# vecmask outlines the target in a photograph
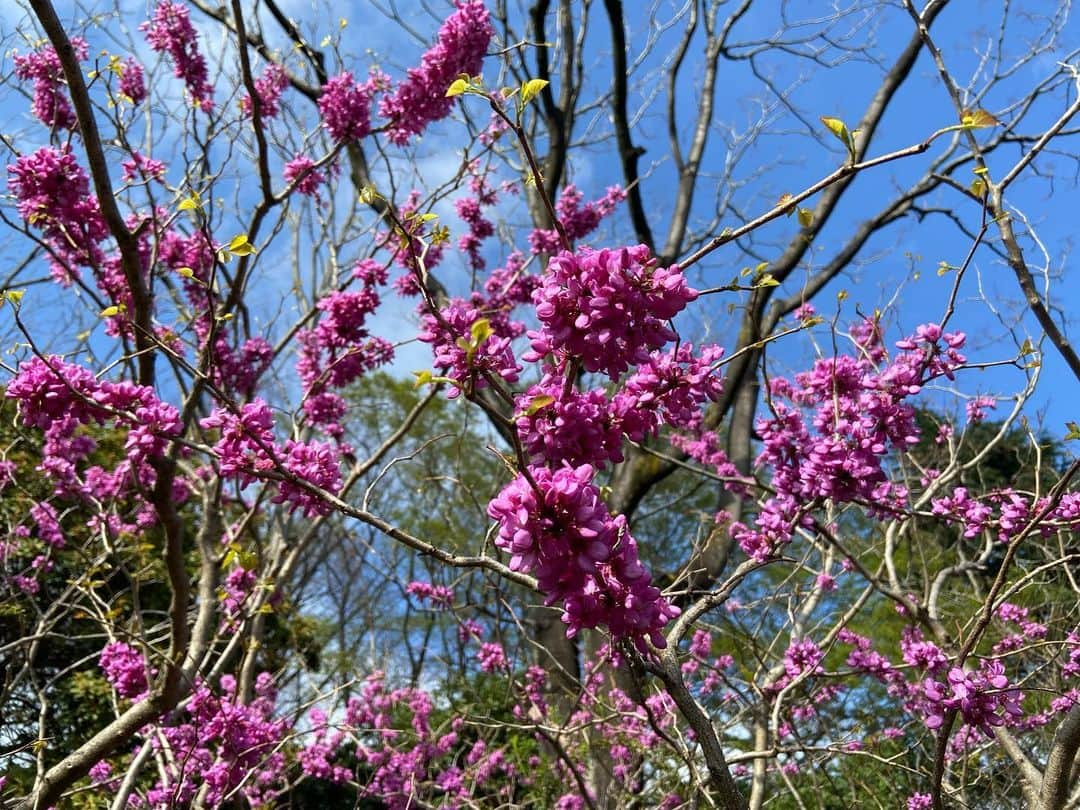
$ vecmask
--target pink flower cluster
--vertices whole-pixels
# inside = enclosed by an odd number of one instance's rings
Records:
[[[356,81],[351,73],[346,71],[329,79],[325,84],[318,105],[325,127],[334,140],[342,143],[363,138],[370,132],[370,108],[373,98],[381,83],[381,79],[375,76],[363,83]]]
[[[1009,488],[988,493],[980,499],[974,498],[966,487],[957,487],[949,494],[932,500],[932,512],[944,518],[946,523],[957,524],[962,528],[964,538],[978,537],[985,531],[996,530],[998,540],[1006,544],[1027,528],[1035,514],[1043,515],[1037,530],[1044,537],[1057,530],[1074,531],[1080,530],[1080,493],[1074,492],[1065,493],[1054,504],[1045,496],[1035,501]]]
[[[623,460],[622,443],[624,434],[636,442],[657,432],[662,423],[692,429],[700,419],[701,405],[719,396],[722,382],[711,366],[724,352],[716,346],[704,347],[696,358],[689,343],[667,352],[653,352],[645,363],[626,379],[624,386],[612,397],[600,389],[583,391],[567,386],[564,377],[549,370],[538,384],[531,387],[516,399],[518,415],[515,420],[519,436],[533,463],[546,463],[550,466],[590,464],[595,466]]]
[[[784,665],[786,674],[790,678],[795,678],[806,672],[814,673],[820,670],[819,664],[825,655],[815,642],[808,638],[793,640],[784,654]]]
[[[569,184],[562,191],[555,207],[556,214],[567,238],[571,243],[583,238],[596,230],[600,222],[614,211],[618,204],[625,199],[627,193],[619,186],[610,186],[602,198],[582,205],[583,194],[574,184]],[[563,247],[559,232],[555,229],[535,229],[529,235],[528,239],[532,253],[557,254]]]
[[[678,611],[652,586],[650,574],[639,561],[637,547],[622,516],[612,518],[592,481],[594,470],[588,464],[575,468],[567,466],[554,471],[541,467],[531,467],[508,484],[489,504],[487,513],[501,524],[496,545],[511,555],[510,566],[513,570],[534,573],[549,604],[562,601],[568,636],[582,629],[606,625],[616,638],[629,638],[643,651],[647,651],[646,639],[661,648],[666,644],[661,629]]]
[[[406,593],[413,596],[422,601],[431,603],[433,607],[440,609],[447,609],[452,605],[454,597],[453,589],[447,586],[441,586],[419,581],[412,581],[406,587]]]
[[[515,359],[511,344],[512,335],[500,334],[495,330],[492,316],[498,317],[498,312],[488,313],[476,306],[477,302],[454,298],[436,315],[428,313],[422,316],[419,340],[433,345],[434,365],[457,384],[447,395],[454,399],[462,390],[469,391],[489,386],[488,377],[498,377],[510,382],[516,382],[521,368]]]
[[[934,324],[920,326],[913,335],[896,343],[901,352],[888,363],[877,324],[867,321],[852,331],[860,353],[817,360],[812,370],[796,375],[794,382],[780,377],[771,381],[773,416],[756,423],[764,445],[756,464],[770,470],[776,496],[764,504],[753,529],[737,522],[731,529],[745,552],[756,559],[765,559],[779,544],[786,543],[802,518],[798,504],[812,504],[828,498],[838,503],[860,502],[877,515],[904,507],[908,491],[890,481],[882,466],[889,451],[904,452],[920,440],[913,407],[905,400],[920,391],[925,382],[939,376],[951,376],[966,360],[959,352],[965,341],[963,333],[947,334]],[[809,425],[803,409],[810,409]]]
[[[119,91],[124,96],[134,105],[141,104],[147,97],[143,66],[133,57],[129,57],[122,66],[119,81]]]
[[[51,250],[52,274],[58,282],[66,286],[77,276],[78,267],[99,265],[104,259],[99,244],[108,237],[108,230],[100,211],[97,199],[90,195],[89,179],[68,146],[58,148],[49,146],[41,148],[30,154],[20,156],[13,165],[8,166],[9,188],[15,196],[17,212],[27,224],[41,229],[43,238]]]
[[[281,96],[288,85],[288,77],[283,67],[275,63],[268,64],[260,77],[254,79],[254,83],[256,94],[259,100],[259,113],[261,118],[268,119],[276,117],[280,110],[280,100]],[[251,116],[253,112],[253,106],[251,96],[245,95],[241,100],[241,111],[246,116]]]
[[[945,684],[929,679],[924,682],[923,690],[926,701],[926,726],[931,729],[937,729],[943,724],[945,711],[958,710],[966,723],[983,731],[989,736],[993,727],[1001,726],[1024,714],[1020,706],[1021,693],[1010,685],[1009,679],[1004,673],[1004,665],[999,661],[984,662],[978,671],[969,672],[957,667],[950,668]]]
[[[141,24],[140,28],[145,32],[147,41],[155,52],[167,52],[173,63],[174,75],[183,81],[193,101],[203,112],[210,113],[214,109],[213,89],[209,82],[208,68],[198,46],[198,35],[191,22],[187,7],[171,0],[164,0],[156,6],[152,19]]]
[[[167,168],[164,162],[142,155],[139,151],[132,151],[130,159],[122,162],[123,178],[125,182],[130,182],[147,179],[161,180],[164,176]]]
[[[363,775],[360,792],[363,797],[375,799],[388,810],[407,810],[426,800],[448,806],[464,806],[472,795],[498,793],[505,801],[516,772],[501,749],[490,750],[481,738],[469,745],[462,734],[463,721],[458,717],[440,732],[432,725],[433,700],[427,692],[414,687],[388,688],[382,672],[377,672],[367,678],[358,696],[349,698],[339,731],[331,731],[325,714],[317,709],[310,719],[316,730],[315,740],[298,757],[304,774],[337,782]],[[341,763],[348,751],[354,752],[355,766],[349,769]]]
[[[172,405],[161,402],[150,388],[126,382],[100,382],[86,369],[53,356],[44,359],[36,357],[22,363],[4,395],[18,402],[22,424],[44,430],[41,469],[54,483],[56,493],[95,500],[110,500],[129,491],[150,489],[157,475],[149,461],[162,455],[170,439],[178,435],[181,428],[179,413]],[[125,460],[110,474],[98,467],[88,468],[80,480],[76,467],[95,447],[93,439],[77,433],[79,427],[90,423],[103,424],[109,421],[127,430],[124,448]],[[147,506],[149,513],[143,517],[152,519],[152,507]]]
[[[456,10],[439,29],[436,44],[423,55],[419,67],[409,69],[407,77],[392,94],[383,97],[379,105],[379,114],[389,120],[387,135],[397,145],[406,145],[412,136],[421,134],[430,123],[446,117],[452,109],[454,99],[446,97],[446,91],[459,74],[475,75],[480,72],[483,58],[494,33],[489,14],[482,0],[456,0]]]
[[[237,693],[236,681],[231,675],[222,676],[218,693],[204,683],[197,685],[186,705],[182,723],[160,726],[158,733],[169,748],[171,756],[165,758],[159,781],[147,793],[148,805],[157,810],[189,805],[201,792],[207,806],[223,806],[230,795],[237,791],[252,807],[264,804],[281,789],[285,757],[281,747],[289,728],[286,719],[274,719],[276,693],[272,678],[267,672],[256,677],[254,701],[246,702]]]
[[[136,700],[140,699],[148,689],[147,666],[142,654],[133,647],[123,642],[117,641],[108,644],[101,650],[98,660],[99,666],[110,684],[121,697]]]
[[[59,57],[52,46],[46,45],[26,55],[17,54],[13,57],[16,79],[33,82],[32,112],[43,124],[51,129],[75,129],[77,125],[76,116],[62,87],[65,81]],[[71,45],[79,62],[85,60],[88,54],[88,45],[82,37],[71,37]]]
[[[519,437],[532,462],[557,467],[564,462],[572,466],[587,464],[597,466],[622,460],[623,425],[606,392],[600,389],[581,391],[572,387],[568,389],[561,375],[549,373],[537,384],[516,398],[517,416],[515,421]]]
[[[274,441],[274,419],[269,407],[262,399],[245,404],[236,412],[223,408],[217,408],[199,423],[206,430],[219,430],[219,436],[212,448],[218,458],[218,467],[223,476],[239,478],[241,486],[247,486],[270,473],[277,481],[277,493],[272,500],[276,503],[287,503],[291,510],[302,509],[305,515],[328,514],[332,507],[319,495],[309,489],[311,485],[336,494],[341,484],[339,453],[333,445],[316,441],[306,443],[290,440],[282,447]]]
[[[487,673],[504,672],[509,672],[510,667],[504,650],[501,644],[490,642],[485,642],[481,646],[477,654],[477,660],[482,671]]]
[[[385,339],[371,336],[367,326],[367,319],[378,307],[381,300],[376,288],[386,282],[386,269],[373,259],[365,259],[356,265],[352,276],[361,282],[361,289],[352,291],[336,290],[326,295],[315,305],[323,317],[314,328],[301,330],[297,336],[300,351],[296,366],[305,390],[304,412],[312,423],[319,425],[329,436],[338,437],[343,431],[338,421],[345,411],[345,403],[341,396],[328,389],[344,387],[393,358],[393,346]]]
[[[319,188],[325,181],[325,176],[322,172],[315,168],[316,164],[312,159],[304,155],[296,155],[292,160],[286,163],[283,169],[283,176],[286,182],[290,184],[296,183],[296,191],[301,194],[314,197],[317,201]]]
[[[468,256],[470,265],[475,270],[480,271],[484,269],[486,264],[480,253],[481,242],[494,234],[494,225],[482,215],[481,201],[474,197],[465,197],[456,201],[455,206],[458,215],[469,227],[469,232],[458,239],[458,248]]]
[[[580,360],[586,371],[606,373],[614,381],[632,364],[649,362],[649,350],[659,349],[677,336],[666,323],[698,296],[689,286],[677,266],[660,268],[645,245],[635,247],[596,251],[585,249],[577,253],[563,252],[552,258],[533,297],[542,329],[528,331],[532,350],[524,359],[532,361],[554,354],[558,360],[570,357]]]

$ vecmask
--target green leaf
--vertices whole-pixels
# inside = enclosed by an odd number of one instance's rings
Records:
[[[123,313],[127,308],[123,305],[112,305],[102,310],[99,317],[106,318],[113,317]]]
[[[849,157],[853,162],[855,158],[855,147],[853,134],[848,129],[846,125],[841,119],[821,115],[820,119],[833,135],[844,144],[849,153]]]
[[[202,209],[202,202],[198,193],[193,191],[191,195],[180,202],[178,206],[178,211],[198,211]]]
[[[14,306],[18,306],[21,302],[26,291],[19,289],[21,290],[6,290],[4,293],[4,299]]]
[[[227,248],[229,252],[235,255],[240,256],[250,255],[255,253],[255,249],[248,240],[247,235],[241,234],[233,238],[229,243]]]
[[[469,88],[469,83],[467,77],[461,76],[452,82],[445,94],[446,97],[455,97],[464,94]]]
[[[766,274],[755,282],[755,287],[759,288],[772,287],[778,286],[780,282],[774,278],[771,274]]]
[[[989,128],[998,125],[999,121],[990,113],[984,109],[979,108],[972,110],[964,110],[961,116],[961,123],[964,127],[971,128]]]
[[[414,376],[416,377],[415,388],[419,388],[432,382],[434,378],[432,373],[430,370],[414,371]]]
[[[550,83],[546,80],[540,79],[530,79],[523,83],[521,89],[521,105],[523,107],[532,101]]]
[[[825,126],[840,140],[846,143],[849,136],[848,130],[845,123],[840,119],[832,117],[822,116],[819,118]]]
[[[813,211],[807,208],[799,207],[797,211],[797,217],[800,227],[805,228],[811,227],[813,223]]]
[[[1068,432],[1064,438],[1066,441],[1070,441],[1080,439],[1080,426],[1075,422],[1067,422],[1066,425]]]
[[[531,416],[555,402],[555,396],[543,394],[532,397],[525,411],[525,415]]]
[[[1031,355],[1036,353],[1036,349],[1032,343],[1033,342],[1029,338],[1025,340],[1020,349],[1020,356],[1026,356]]]
[[[471,325],[470,330],[472,341],[472,347],[477,348],[493,334],[493,330],[488,319],[482,318],[476,321]]]

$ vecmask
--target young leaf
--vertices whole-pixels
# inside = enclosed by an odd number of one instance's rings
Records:
[[[247,235],[241,234],[234,237],[229,243],[227,249],[231,254],[239,256],[251,255],[255,252],[255,248],[249,243]]]
[[[800,227],[805,228],[811,227],[813,223],[813,211],[810,209],[799,207],[797,211],[797,217]]]
[[[551,395],[537,395],[530,400],[524,415],[531,416],[555,402],[555,397]]]
[[[539,79],[530,79],[523,83],[521,89],[521,105],[523,107],[532,101],[549,83],[547,80]]]
[[[964,127],[975,128],[988,128],[998,125],[999,121],[990,113],[982,108],[971,110],[964,110],[961,116],[961,122]]]
[[[819,118],[835,137],[842,142],[848,151],[850,159],[854,162],[855,156],[855,150],[854,137],[842,120],[837,118],[825,116]]]
[[[846,144],[849,136],[848,130],[845,123],[841,119],[825,116],[821,116],[820,120],[834,135],[838,139]]]
[[[469,86],[467,78],[459,77],[452,82],[445,94],[446,97],[455,97],[463,94],[468,90]]]
[[[488,319],[482,318],[476,321],[472,324],[470,329],[472,340],[472,346],[478,347],[489,337],[493,334],[493,330]]]

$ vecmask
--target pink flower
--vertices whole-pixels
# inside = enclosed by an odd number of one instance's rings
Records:
[[[335,141],[344,142],[364,138],[370,132],[370,105],[377,86],[372,79],[364,83],[356,82],[350,72],[344,72],[326,81],[318,105],[325,127]]]
[[[387,135],[394,144],[406,145],[412,136],[421,134],[430,123],[446,117],[452,109],[454,99],[446,97],[446,90],[459,74],[475,75],[480,72],[484,55],[494,33],[489,14],[482,0],[456,0],[457,10],[441,25],[435,46],[424,54],[419,67],[409,69],[407,79],[398,86],[394,93],[383,98],[379,106],[379,114],[389,120]]]
[[[648,650],[646,638],[659,648],[667,645],[661,630],[669,619],[679,614],[651,583],[651,577],[638,558],[637,546],[622,516],[612,518],[592,481],[594,470],[589,464],[552,471],[543,467],[529,467],[529,476],[519,475],[489,503],[488,514],[501,524],[496,545],[511,555],[510,568],[535,574],[549,604],[562,600],[568,636],[576,634],[580,629],[606,625],[616,638],[629,638],[644,652]]]
[[[207,65],[198,47],[198,36],[190,20],[188,9],[179,3],[164,0],[157,5],[152,19],[141,24],[140,28],[146,33],[146,39],[154,51],[168,53],[173,62],[175,76],[183,80],[194,103],[204,112],[209,113],[214,109],[213,89],[209,82]]]
[[[99,655],[99,665],[108,681],[121,697],[136,699],[147,691],[147,667],[141,653],[126,643],[117,641],[107,644]]]
[[[32,112],[46,127],[60,129],[74,129],[77,124],[76,116],[65,93],[61,89],[65,81],[59,57],[52,46],[46,45],[28,55],[14,55],[16,79],[33,81],[33,93]],[[86,41],[80,37],[72,37],[71,44],[77,58],[80,62],[87,58],[88,48]]]
[[[533,349],[524,359],[534,361],[554,353],[558,359],[569,356],[580,359],[586,371],[603,372],[615,380],[632,364],[649,362],[649,351],[658,349],[677,336],[666,323],[697,297],[677,267],[659,268],[646,246],[596,251],[584,249],[578,253],[563,252],[552,258],[533,297],[542,329],[527,332]]]
[[[119,84],[119,91],[134,105],[140,104],[147,96],[143,68],[141,64],[131,56],[124,63],[121,70]]]
[[[295,190],[302,194],[318,198],[318,189],[325,181],[325,175],[320,171],[314,168],[315,164],[308,156],[298,155],[284,165],[283,173],[284,179],[291,184],[299,180],[296,184]]]
[[[261,76],[254,79],[255,90],[259,100],[259,112],[261,118],[268,119],[276,117],[280,110],[279,101],[284,90],[288,85],[288,77],[283,67],[275,63],[270,63],[264,70]],[[252,116],[253,106],[250,96],[245,95],[241,100],[241,111],[246,116]]]

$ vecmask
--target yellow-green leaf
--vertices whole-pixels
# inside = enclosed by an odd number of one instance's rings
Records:
[[[476,321],[471,325],[470,330],[473,346],[478,347],[489,337],[493,334],[493,330],[488,319],[482,318]]]
[[[854,136],[848,129],[845,123],[840,119],[822,115],[820,119],[835,137],[843,143],[848,151],[850,159],[854,162],[856,155]]]
[[[555,396],[546,395],[538,395],[531,398],[525,412],[526,415],[531,416],[555,402]]]
[[[229,243],[227,248],[229,252],[235,255],[242,256],[253,254],[255,249],[248,240],[247,235],[241,234],[234,237]]]
[[[114,305],[107,307],[101,311],[100,316],[104,318],[113,317],[119,315],[123,311],[123,307],[119,305]]]
[[[1068,432],[1065,437],[1065,440],[1070,441],[1080,439],[1080,426],[1075,422],[1067,422],[1066,425]]]
[[[20,304],[26,291],[19,289],[21,290],[9,290],[5,291],[4,296],[7,301],[13,305],[17,305]]]
[[[177,273],[183,277],[189,279],[194,277],[194,271],[191,267],[183,266],[177,269]]]
[[[445,94],[446,97],[455,97],[464,94],[467,90],[469,86],[467,79],[460,77],[452,82]]]
[[[990,113],[984,109],[979,108],[972,110],[965,110],[961,116],[961,122],[963,126],[971,128],[986,128],[998,125],[999,121]]]
[[[549,82],[543,79],[530,79],[522,84],[521,91],[521,104],[523,106],[531,102],[544,88],[548,86]]]
[[[832,133],[837,138],[847,145],[850,135],[845,123],[840,119],[821,115],[820,120]]]
[[[758,287],[773,287],[778,286],[780,282],[774,278],[771,274],[766,274],[756,281],[755,286]]]
[[[418,388],[423,386],[432,382],[433,378],[433,373],[429,370],[424,370],[420,371],[414,372],[416,379],[415,387]]]
[[[809,228],[813,223],[813,210],[802,207],[799,207],[797,211],[797,217],[800,227],[805,228]]]

